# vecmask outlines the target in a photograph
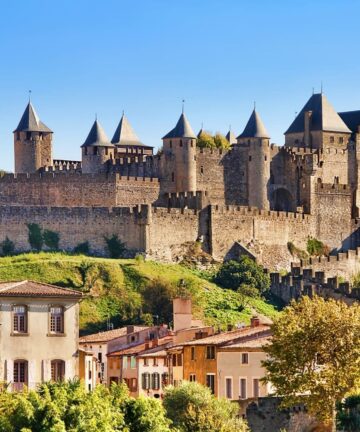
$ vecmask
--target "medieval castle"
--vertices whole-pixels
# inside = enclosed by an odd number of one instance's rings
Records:
[[[81,148],[82,161],[55,160],[52,156],[52,131],[39,119],[30,101],[14,133],[15,173],[4,175],[0,180],[0,242],[7,236],[14,242],[17,250],[29,250],[27,224],[32,222],[60,233],[60,249],[71,250],[78,244],[87,240],[95,253],[104,254],[104,236],[117,235],[132,253],[143,253],[154,258],[172,260],[184,244],[200,240],[203,250],[220,260],[250,252],[269,269],[289,268],[292,259],[287,246],[290,241],[303,250],[309,237],[317,238],[329,246],[333,253],[354,250],[359,246],[360,168],[360,111],[337,113],[323,93],[312,95],[285,133],[285,144],[281,146],[270,143],[270,136],[257,111],[253,111],[242,133],[236,138],[230,131],[227,135],[230,150],[197,148],[197,137],[183,112],[175,127],[163,137],[163,150],[155,155],[152,147],[141,143],[124,114],[110,142],[98,121],[94,123]]]

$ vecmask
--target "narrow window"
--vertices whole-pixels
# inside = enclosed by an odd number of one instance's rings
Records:
[[[150,374],[148,373],[143,373],[142,376],[142,389],[145,390],[149,390],[150,388]]]
[[[259,379],[253,379],[253,397],[258,398],[259,396]]]
[[[108,147],[106,147],[105,150],[105,155],[108,155]]]
[[[160,377],[159,373],[156,372],[152,374],[152,389],[155,390],[159,390],[160,386]]]
[[[153,366],[158,366],[158,359],[157,358],[153,358]]]
[[[127,369],[127,356],[124,356],[122,359],[122,366],[123,370]]]
[[[177,361],[176,363],[177,357],[176,353],[175,355],[174,353],[172,356],[172,364],[173,366],[177,366]]]
[[[248,364],[249,362],[249,357],[248,353],[242,353],[241,358],[241,363],[244,364]]]
[[[17,142],[18,141],[20,140],[20,132],[17,132],[16,135]]]
[[[24,385],[28,385],[28,362],[25,360],[18,360],[14,362],[13,379],[13,390],[15,391],[19,391],[23,389]]]
[[[19,334],[23,333],[27,333],[27,307],[25,306],[14,306],[13,309],[13,333]]]
[[[144,366],[148,366],[149,365],[148,360],[148,358],[144,358]]]
[[[253,160],[252,159],[252,156],[249,156],[249,161]]]
[[[215,393],[215,375],[213,374],[206,374],[206,384],[210,389],[213,394]]]
[[[136,358],[135,356],[131,356],[130,363],[130,367],[131,369],[135,369],[136,367]]]
[[[245,378],[241,378],[240,381],[240,391],[239,398],[242,399],[246,399],[247,397],[246,386],[247,388],[247,383]]]
[[[204,172],[203,166],[201,166],[200,169],[201,174],[205,173]]]
[[[51,362],[51,380],[54,381],[62,381],[64,380],[65,370],[65,362],[61,360],[54,360],[52,361]]]
[[[169,374],[167,372],[163,372],[165,373],[162,373],[162,386],[163,388],[167,386],[169,383]]]
[[[98,151],[96,150],[98,150],[96,146],[94,147],[93,148],[93,155],[97,155]]]
[[[170,140],[169,143],[170,148],[172,148],[172,140]]]
[[[184,146],[183,145],[183,143],[181,139],[180,141],[180,147]]]
[[[31,132],[26,132],[26,140],[30,140],[31,138]]]
[[[334,136],[330,136],[330,143],[334,143]]]
[[[190,374],[189,378],[190,382],[196,382],[196,374]]]
[[[213,346],[207,346],[206,353],[206,358],[209,359],[215,359],[215,347]]]
[[[195,360],[195,347],[191,347],[191,360]]]
[[[341,145],[344,141],[344,138],[343,137],[339,137],[339,142]]]
[[[227,377],[225,380],[226,394],[226,398],[231,399],[232,399],[232,379],[231,377]]]
[[[175,179],[174,172],[172,172],[172,181],[173,183]]]
[[[102,354],[100,351],[98,354],[98,360],[101,364],[102,360]]]
[[[84,149],[84,154],[87,155],[88,153],[88,149],[86,146]]]
[[[182,354],[177,354],[177,366],[182,366]]]
[[[64,333],[64,321],[63,308],[60,306],[54,306],[50,308],[50,333],[55,334],[60,334]]]

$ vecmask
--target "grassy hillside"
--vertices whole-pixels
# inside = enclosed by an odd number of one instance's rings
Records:
[[[116,327],[128,323],[149,323],[153,321],[169,321],[171,310],[171,299],[176,293],[186,291],[191,295],[193,302],[193,312],[195,317],[204,319],[207,323],[223,327],[240,322],[248,322],[254,310],[269,317],[274,317],[277,313],[275,307],[261,299],[241,298],[233,291],[225,290],[210,282],[200,274],[180,265],[162,264],[156,262],[139,260],[119,260],[68,255],[59,253],[44,253],[34,254],[30,253],[11,257],[0,257],[0,281],[28,279],[78,289],[84,293],[84,299],[81,304],[80,313],[80,326],[83,333],[106,329],[106,323],[108,318]]]

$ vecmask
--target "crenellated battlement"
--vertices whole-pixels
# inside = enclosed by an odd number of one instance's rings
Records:
[[[211,210],[215,213],[227,214],[228,213],[235,213],[246,216],[256,216],[264,218],[275,219],[284,219],[290,221],[301,221],[308,222],[311,218],[311,216],[303,213],[287,212],[267,210],[263,210],[256,207],[240,206],[228,206],[213,205]]]
[[[327,183],[317,182],[315,185],[315,191],[318,193],[325,193],[329,194],[334,193],[343,193],[350,194],[351,192],[351,188],[350,186],[346,184],[332,183],[333,184]]]
[[[152,211],[154,215],[158,216],[177,215],[193,216],[198,214],[198,209],[174,208],[153,207],[152,207]]]

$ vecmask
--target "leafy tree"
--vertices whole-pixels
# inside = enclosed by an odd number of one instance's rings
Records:
[[[216,134],[214,137],[214,141],[216,148],[224,149],[228,149],[230,148],[230,144],[224,135],[220,134],[221,133],[216,133]]]
[[[43,243],[43,237],[41,229],[39,225],[35,223],[29,223],[28,225],[27,223],[28,231],[28,240],[30,245],[32,249],[39,251],[42,249]]]
[[[53,250],[57,250],[59,249],[59,245],[60,237],[58,233],[50,230],[44,230],[43,233],[43,240],[45,244],[49,249]]]
[[[116,259],[124,257],[126,250],[125,244],[119,239],[117,235],[116,236],[115,234],[110,237],[104,237],[109,255],[111,258],[115,258]]]
[[[13,254],[15,249],[15,246],[13,242],[6,236],[5,240],[1,243],[2,251],[3,255],[5,256],[9,256]]]
[[[202,131],[197,140],[197,147],[202,148],[214,148],[216,147],[214,139],[209,132],[205,131]]]
[[[225,399],[218,399],[213,396],[208,388],[196,383],[184,382],[180,387],[169,387],[165,390],[164,405],[168,417],[173,423],[173,427],[179,432],[244,432],[248,431],[247,425],[243,420],[238,418],[238,406]]]
[[[170,421],[165,416],[165,412],[160,401],[152,398],[140,397],[136,399],[129,399],[126,404],[125,413],[125,423],[131,432],[170,432]]]
[[[338,404],[338,412],[337,419],[338,427],[343,430],[347,432],[356,432],[360,430],[360,394],[358,395],[354,395],[347,398],[342,402]]]
[[[147,283],[143,290],[143,299],[144,305],[143,310],[145,314],[150,314],[154,317],[158,317],[159,323],[168,323],[172,321],[172,299],[176,296],[177,287],[173,284],[160,278],[157,278]]]
[[[270,278],[268,274],[264,273],[263,268],[246,255],[241,256],[239,261],[230,260],[222,265],[215,276],[215,281],[224,287],[236,290],[240,289],[241,293],[241,286],[254,287],[261,293],[263,293],[269,289],[270,285]]]
[[[89,255],[90,253],[90,246],[88,241],[85,242],[81,243],[80,243],[76,246],[75,247],[73,251],[74,254],[85,255]]]
[[[348,306],[343,302],[315,297],[311,299],[305,296],[298,303],[292,302],[274,322],[272,327],[273,335],[271,345],[264,348],[269,358],[263,363],[268,372],[265,381],[270,382],[275,386],[278,394],[284,397],[283,406],[289,406],[300,403],[305,403],[311,413],[320,420],[333,425],[335,431],[335,404],[360,385],[360,305],[356,304]]]

